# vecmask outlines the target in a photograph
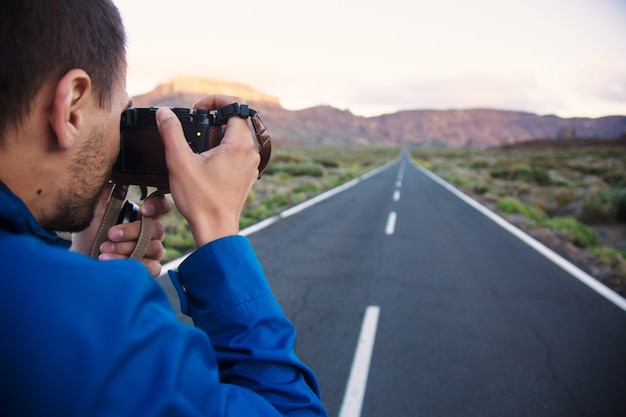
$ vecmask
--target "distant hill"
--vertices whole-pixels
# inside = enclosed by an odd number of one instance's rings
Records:
[[[598,118],[563,118],[553,115],[542,116],[532,113],[486,109],[448,110],[410,110],[373,117],[363,117],[328,106],[319,106],[297,111],[283,109],[277,97],[262,93],[244,85],[211,80],[187,77],[179,78],[160,85],[151,92],[132,98],[136,107],[160,106],[189,107],[198,99],[208,94],[218,93],[241,96],[254,108],[261,112],[276,144],[371,145],[427,146],[446,148],[472,148],[477,149],[522,143],[536,138],[551,139],[593,138],[606,139],[618,137],[626,132],[626,116],[610,116]]]
[[[247,86],[240,84],[208,79],[191,77],[179,77],[169,82],[160,84],[153,90],[147,93],[133,97],[133,104],[137,107],[157,106],[184,107],[189,107],[195,101],[204,96],[217,93],[242,97],[247,101],[260,102],[276,105],[280,105],[277,97],[259,92]]]

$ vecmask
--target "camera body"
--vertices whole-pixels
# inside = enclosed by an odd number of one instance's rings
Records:
[[[165,148],[157,127],[156,114],[157,108],[127,108],[121,116],[120,139],[120,153],[113,167],[111,178],[112,182],[122,184],[155,187],[165,191],[169,191],[169,177],[165,157]],[[227,120],[207,110],[192,110],[188,108],[171,108],[181,123],[185,137],[191,149],[196,153],[201,153],[218,145],[223,135],[222,126]]]

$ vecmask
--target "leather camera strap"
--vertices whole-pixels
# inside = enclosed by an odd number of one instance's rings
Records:
[[[108,230],[117,223],[121,211],[125,200],[128,189],[128,185],[118,184],[114,184],[109,201],[107,205],[103,219],[100,225],[93,244],[90,256],[95,259],[101,254],[100,247],[107,239]],[[154,227],[152,218],[141,215],[140,232],[136,245],[130,256],[131,259],[141,259],[144,255],[151,241]]]
[[[100,254],[100,247],[107,239],[108,230],[116,224],[125,201],[129,185],[115,183],[113,187],[109,201],[92,247],[90,256],[97,259]],[[235,110],[234,114],[227,115],[226,117],[238,116],[244,118],[250,117],[258,146],[257,149],[261,158],[258,169],[260,178],[268,163],[271,155],[271,137],[269,131],[263,122],[258,112],[249,108],[245,105],[237,106],[233,104]],[[154,227],[153,220],[151,217],[141,216],[141,224],[140,231],[137,243],[133,251],[130,256],[131,259],[141,259],[145,254],[151,241]],[[211,129],[209,133],[210,148],[218,145],[221,138],[221,129]]]
[[[251,119],[256,139],[259,147],[258,150],[261,158],[260,163],[258,168],[259,172],[259,178],[260,178],[268,163],[270,159],[271,153],[271,137],[269,131],[263,122],[260,116],[260,113],[256,112],[251,118]]]
[[[138,239],[135,248],[129,257],[132,259],[141,259],[145,254],[152,239],[153,232],[154,228],[154,220],[150,217],[141,215],[140,224],[140,231]]]

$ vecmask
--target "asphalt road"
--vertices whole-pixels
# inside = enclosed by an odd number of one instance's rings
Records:
[[[379,315],[370,362],[364,364],[367,381],[360,412],[363,417],[416,416],[626,416],[626,312],[596,292],[424,174],[404,156],[379,173],[303,211],[280,220],[249,236],[277,297],[298,331],[297,354],[316,371],[329,416],[339,416],[365,312],[370,305],[379,307]]]

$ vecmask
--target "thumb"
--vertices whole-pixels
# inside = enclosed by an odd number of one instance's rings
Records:
[[[189,152],[191,150],[185,138],[183,130],[180,122],[171,109],[167,108],[159,108],[155,114],[158,130],[163,141],[166,153],[166,160],[173,156],[182,152]]]

